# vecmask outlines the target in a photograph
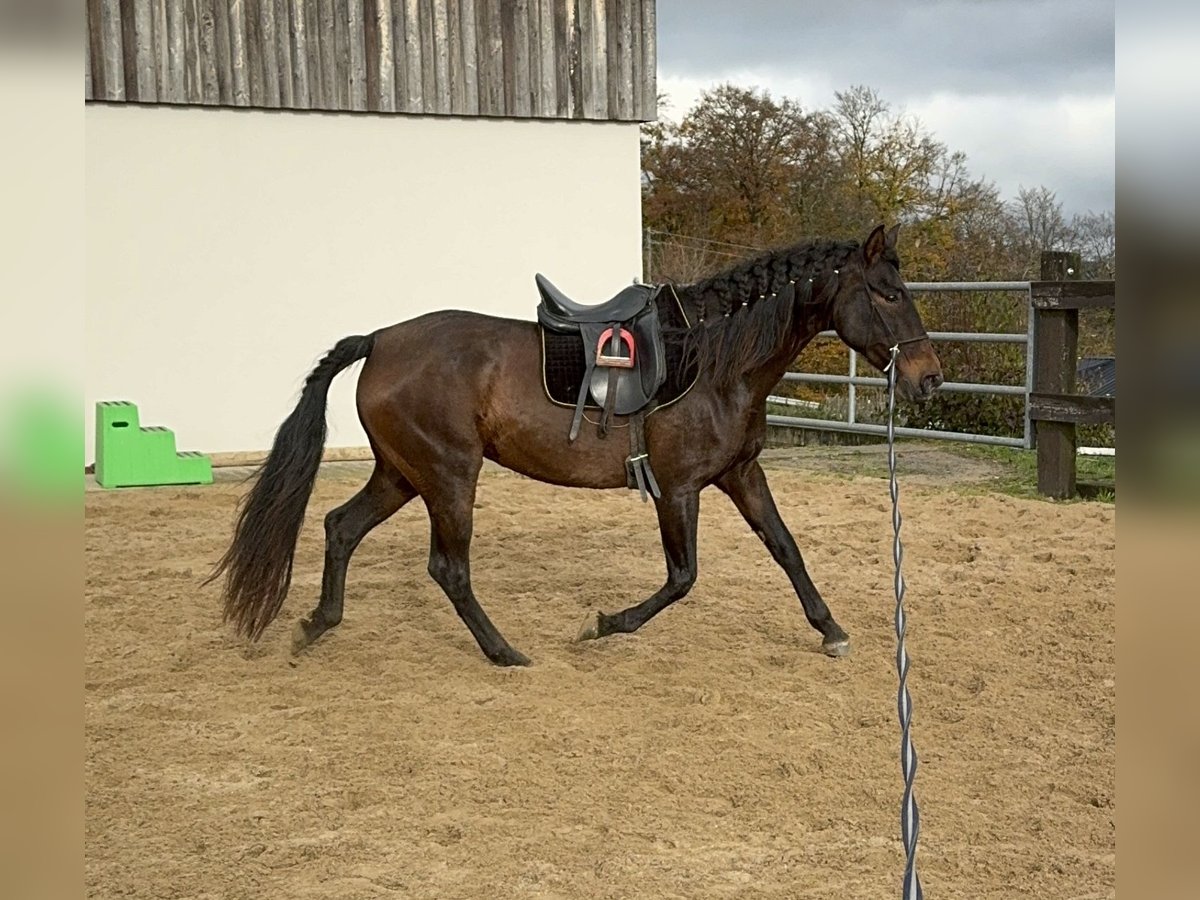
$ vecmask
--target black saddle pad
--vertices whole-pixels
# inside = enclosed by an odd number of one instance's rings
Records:
[[[542,328],[544,384],[549,398],[556,403],[574,407],[586,371],[586,362],[579,334],[558,334]],[[672,292],[668,289],[660,293],[656,301],[663,333],[666,358],[667,378],[654,398],[659,406],[667,405],[685,395],[696,380],[695,365],[684,366],[683,332],[688,326]]]

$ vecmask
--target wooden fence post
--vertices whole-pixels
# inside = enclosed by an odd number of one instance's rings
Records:
[[[1071,394],[1075,392],[1078,334],[1078,309],[1035,309],[1034,338],[1035,367],[1033,389],[1035,393]],[[1072,422],[1035,421],[1039,494],[1061,499],[1074,497],[1076,490],[1076,425]],[[1041,281],[1080,280],[1081,256],[1077,253],[1045,251],[1041,258]]]

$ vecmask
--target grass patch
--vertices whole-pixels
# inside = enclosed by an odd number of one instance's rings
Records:
[[[985,445],[955,444],[950,449],[969,458],[984,459],[998,466],[1002,473],[989,488],[1015,496],[1037,498],[1042,497],[1037,491],[1037,451]],[[1092,499],[1110,503],[1115,502],[1116,484],[1116,457],[1078,456],[1076,467],[1076,478],[1081,498]]]

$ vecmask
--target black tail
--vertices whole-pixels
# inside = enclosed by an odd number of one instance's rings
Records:
[[[224,619],[233,622],[238,632],[256,641],[278,613],[289,588],[295,547],[321,460],[326,434],[326,406],[329,386],[337,373],[370,354],[374,343],[374,335],[345,337],[322,359],[308,377],[296,408],[279,428],[267,460],[256,475],[256,483],[241,502],[232,543],[205,584],[225,574]]]

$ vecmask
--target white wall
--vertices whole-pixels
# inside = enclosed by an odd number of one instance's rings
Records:
[[[124,398],[138,403],[143,422],[175,429],[180,448],[212,452],[266,449],[310,368],[337,340],[440,308],[466,308],[523,319],[534,318],[536,270],[585,302],[602,300],[640,274],[639,128],[633,124],[328,114],[126,105],[86,106],[87,349],[85,403],[88,461],[93,458],[95,400]],[[338,378],[330,395],[330,446],[365,446],[352,401],[356,368]]]

